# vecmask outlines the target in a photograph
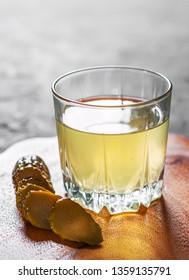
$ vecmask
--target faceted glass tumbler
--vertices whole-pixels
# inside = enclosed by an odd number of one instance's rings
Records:
[[[138,211],[141,204],[148,208],[150,203],[161,196],[162,189],[169,121],[172,86],[171,82],[161,74],[143,69],[120,66],[105,66],[78,70],[61,76],[52,85],[57,132],[64,189],[67,196],[84,206],[98,213],[105,205],[111,214],[123,212]]]

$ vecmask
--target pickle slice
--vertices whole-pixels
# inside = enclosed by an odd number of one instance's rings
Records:
[[[30,184],[34,184],[40,186],[53,193],[55,193],[55,191],[52,184],[48,179],[44,178],[39,179],[35,177],[29,177],[25,178],[19,181],[15,187],[16,192],[20,186],[25,185],[29,183]]]
[[[24,185],[20,185],[17,190],[16,193],[16,204],[17,208],[22,215],[23,213],[22,200],[24,197],[29,191],[34,190],[47,191],[46,189],[40,186],[34,184],[28,183]]]
[[[56,200],[61,198],[61,196],[57,195],[54,194],[48,191],[32,190],[26,194],[22,200],[22,205],[23,217],[27,220],[34,226],[39,228],[46,229],[50,230],[51,228],[49,218],[49,216],[52,210],[53,205],[55,204]]]
[[[101,229],[99,225],[93,220],[92,216],[88,213],[77,203],[67,198],[57,200],[51,212],[50,217],[51,228],[53,231],[64,239],[80,242],[83,242],[92,245],[96,245],[103,241]]]
[[[27,155],[22,157],[17,161],[13,170],[13,173],[15,173],[19,170],[24,169],[30,167],[34,167],[40,170],[43,175],[50,180],[50,174],[49,170],[47,166],[41,157],[38,156],[34,154],[30,155]]]
[[[55,193],[54,189],[50,180],[50,173],[48,168],[45,163],[39,156],[35,155],[29,155],[27,156],[21,157],[16,163],[12,172],[12,179],[15,189],[17,190],[20,181],[25,180],[29,180],[31,184],[32,183],[39,185],[54,193]]]

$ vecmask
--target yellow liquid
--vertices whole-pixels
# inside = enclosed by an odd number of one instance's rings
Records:
[[[158,181],[164,166],[167,139],[168,119],[166,121],[154,127],[147,130],[137,131],[124,133],[120,123],[116,123],[110,124],[112,130],[117,127],[117,131],[122,131],[119,133],[106,133],[94,133],[95,130],[100,131],[97,124],[94,131],[82,131],[61,123],[57,121],[57,129],[59,145],[61,164],[65,180],[69,177],[74,184],[78,186],[81,190],[89,192],[91,191],[107,193],[128,193],[134,190],[142,188],[142,187]],[[136,120],[134,125],[137,126]]]

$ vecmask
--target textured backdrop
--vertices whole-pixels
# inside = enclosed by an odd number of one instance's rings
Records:
[[[188,118],[189,98],[189,1],[185,0],[180,1],[162,0],[157,1],[145,0],[36,0],[29,1],[20,0],[0,0],[0,151],[4,150],[13,143],[29,137],[46,136],[55,136],[54,116],[51,89],[51,84],[57,77],[66,72],[79,68],[98,65],[117,64],[148,68],[166,75],[173,83],[174,89],[172,103],[172,109],[170,130],[189,137],[189,122]]]

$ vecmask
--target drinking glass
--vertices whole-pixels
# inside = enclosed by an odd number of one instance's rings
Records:
[[[99,212],[105,205],[111,214],[125,212],[139,211],[140,205],[147,207],[155,200],[161,196],[162,189],[169,121],[172,84],[166,77],[158,73],[143,69],[120,66],[104,66],[78,70],[59,77],[52,85],[61,166],[63,177],[63,183],[67,197],[72,199],[88,209]]]

